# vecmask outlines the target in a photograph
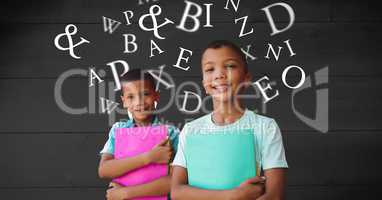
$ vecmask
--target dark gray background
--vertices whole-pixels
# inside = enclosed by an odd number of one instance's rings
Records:
[[[66,70],[78,68],[87,70],[90,66],[106,70],[110,76],[106,63],[119,59],[126,60],[132,68],[152,69],[166,63],[165,71],[172,75],[178,84],[188,80],[200,83],[199,52],[210,41],[216,39],[229,39],[244,47],[251,43],[258,59],[249,63],[251,72],[256,80],[266,73],[276,83],[281,95],[268,103],[266,115],[276,119],[282,131],[289,165],[286,199],[377,199],[382,185],[380,172],[382,143],[380,114],[382,97],[380,93],[382,85],[380,60],[382,33],[382,20],[377,1],[335,0],[314,0],[284,1],[292,6],[296,14],[296,22],[290,30],[272,37],[268,23],[261,8],[278,1],[256,1],[242,0],[238,12],[224,10],[225,1],[206,1],[214,3],[211,22],[215,27],[211,29],[201,29],[195,33],[187,33],[179,30],[170,25],[161,30],[166,40],[154,39],[165,53],[149,59],[149,40],[153,38],[152,33],[140,31],[137,23],[138,17],[147,12],[151,3],[139,6],[137,1],[124,0],[116,1],[70,0],[63,1],[3,1],[0,10],[2,28],[0,38],[0,151],[2,155],[0,163],[0,197],[10,199],[104,199],[106,183],[97,177],[98,153],[106,139],[109,128],[107,114],[70,115],[59,109],[54,98],[54,86],[57,78]],[[291,90],[281,84],[281,74],[283,69],[291,64],[300,65],[309,76],[323,67],[329,66],[329,82],[325,87],[329,87],[329,133],[320,133],[299,120],[292,111],[290,98]],[[78,35],[90,40],[92,44],[79,46],[76,50],[83,59],[75,61],[68,53],[57,49],[53,42],[55,36],[63,32],[67,23],[75,23],[79,30]],[[88,105],[88,81],[86,77],[74,77],[65,81],[62,92],[66,103],[74,108]],[[285,53],[278,62],[264,59],[267,41],[276,45],[287,39],[291,39],[291,43],[297,55],[291,58]],[[102,15],[124,22],[122,12],[126,10],[134,10],[134,24],[130,26],[121,25],[112,35],[103,32]],[[310,117],[315,117],[315,87],[295,97],[297,109]],[[178,24],[184,8],[184,2],[159,0],[163,14]],[[180,46],[192,50],[191,69],[187,72],[171,67],[176,61]],[[124,46],[123,33],[133,33],[138,37],[139,51],[131,55],[123,53]],[[234,18],[248,15],[249,24],[254,26],[255,33],[239,39],[240,25],[234,25]],[[162,115],[172,123],[182,123],[184,118],[194,118],[204,114],[180,114],[175,105]],[[286,13],[276,11],[280,24],[285,23]],[[169,101],[169,93],[163,92],[162,103]],[[247,106],[254,108],[261,106],[258,100]],[[201,0],[192,0],[202,5]]]

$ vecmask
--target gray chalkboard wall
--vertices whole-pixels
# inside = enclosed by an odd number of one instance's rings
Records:
[[[282,131],[289,166],[286,196],[288,200],[323,199],[380,199],[382,180],[381,168],[382,136],[381,112],[382,70],[379,60],[382,49],[382,20],[377,1],[335,0],[283,0],[292,7],[296,15],[294,25],[285,32],[272,36],[270,26],[261,8],[279,1],[242,0],[236,13],[232,7],[228,10],[224,9],[226,1],[207,1],[191,0],[200,5],[210,2],[214,4],[211,10],[211,28],[200,28],[197,32],[190,33],[174,28],[180,21],[185,5],[184,1],[166,0],[150,1],[140,6],[138,0],[99,1],[85,0],[50,1],[26,1],[15,0],[2,2],[1,8],[0,85],[0,199],[104,199],[106,183],[97,177],[98,153],[106,139],[110,121],[127,117],[120,114],[109,116],[99,111],[98,95],[107,97],[111,90],[95,86],[96,97],[89,95],[88,78],[84,76],[73,76],[65,79],[60,93],[65,104],[73,108],[87,107],[87,111],[82,114],[69,114],[58,106],[54,96],[56,82],[61,75],[69,70],[85,71],[92,67],[106,71],[105,81],[112,82],[111,72],[106,63],[116,60],[125,60],[133,68],[154,69],[163,64],[167,65],[164,71],[172,76],[177,86],[186,81],[192,81],[200,85],[200,51],[210,41],[217,39],[229,39],[244,48],[251,44],[250,52],[258,58],[248,61],[251,73],[255,80],[267,74],[281,94],[264,106],[259,99],[245,101],[248,107],[276,119]],[[138,24],[139,15],[146,14],[154,2],[162,7],[162,15],[174,21],[175,25],[167,25],[159,31],[167,38],[163,40],[156,39],[151,32],[142,31]],[[284,86],[281,81],[281,73],[289,65],[300,65],[311,79],[312,86],[296,94],[292,103],[292,90]],[[54,38],[65,31],[65,26],[71,23],[79,29],[75,39],[78,43],[80,35],[92,43],[82,45],[74,49],[83,59],[73,59],[67,51],[59,51],[54,44]],[[282,45],[288,38],[296,54],[293,58],[286,53],[281,53],[279,60],[263,58],[267,52],[267,44]],[[162,116],[170,122],[182,125],[185,119],[197,118],[205,113],[187,114],[181,113],[174,102]],[[302,120],[293,109],[293,105],[298,112],[313,120],[316,112],[328,110],[323,120],[328,122],[327,131],[318,130]],[[190,71],[183,71],[172,66],[176,63],[180,47],[192,50],[193,54],[189,61]],[[124,34],[133,33],[137,36],[138,51],[133,54],[124,53]],[[102,15],[123,22],[111,35],[103,31]],[[239,38],[241,23],[234,24],[235,18],[248,16],[247,24],[255,29],[253,34]],[[278,26],[285,26],[288,22],[286,11],[274,9],[274,14]],[[317,90],[328,91],[328,103],[322,108],[316,108],[319,103]],[[150,58],[150,39],[154,40],[165,52]],[[163,106],[174,97],[162,87],[161,102],[158,107]],[[127,27],[122,11],[134,10],[133,23]],[[298,74],[289,76],[291,82],[300,80]],[[316,72],[326,68],[327,72],[315,77]],[[200,23],[205,24],[204,12]],[[152,25],[148,19],[147,28]]]

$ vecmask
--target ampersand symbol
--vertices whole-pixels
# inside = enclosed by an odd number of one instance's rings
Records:
[[[90,43],[90,42],[82,37],[80,37],[81,41],[75,44],[73,44],[73,41],[72,36],[76,34],[77,32],[77,28],[75,25],[71,24],[70,24],[65,27],[65,33],[58,34],[55,38],[54,42],[56,47],[60,50],[67,51],[65,50],[69,50],[70,55],[74,58],[77,59],[79,59],[82,58],[74,54],[74,48],[84,43]],[[66,47],[64,47],[59,44],[59,40],[63,37],[64,37],[66,36],[68,42],[68,46]]]
[[[169,23],[173,24],[174,22],[170,20],[167,18],[165,18],[165,22],[159,25],[157,23],[156,16],[159,16],[161,13],[161,7],[157,5],[152,5],[149,10],[149,14],[145,14],[140,17],[139,22],[139,26],[145,31],[154,31],[154,35],[159,39],[165,39],[165,37],[160,36],[158,32],[158,29],[163,26]],[[151,17],[152,21],[152,27],[146,27],[143,23],[144,19],[148,17]]]

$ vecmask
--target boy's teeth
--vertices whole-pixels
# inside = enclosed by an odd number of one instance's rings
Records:
[[[223,92],[227,90],[228,86],[217,86],[215,87],[218,91]]]

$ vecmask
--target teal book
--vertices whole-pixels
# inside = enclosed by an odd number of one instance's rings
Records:
[[[187,166],[188,180],[189,185],[203,189],[218,190],[232,189],[239,186],[243,181],[256,176],[256,172],[255,143],[254,134],[252,129],[243,129],[245,130],[220,131],[218,132],[208,131],[208,133],[194,133],[190,132],[186,134],[185,154]]]

